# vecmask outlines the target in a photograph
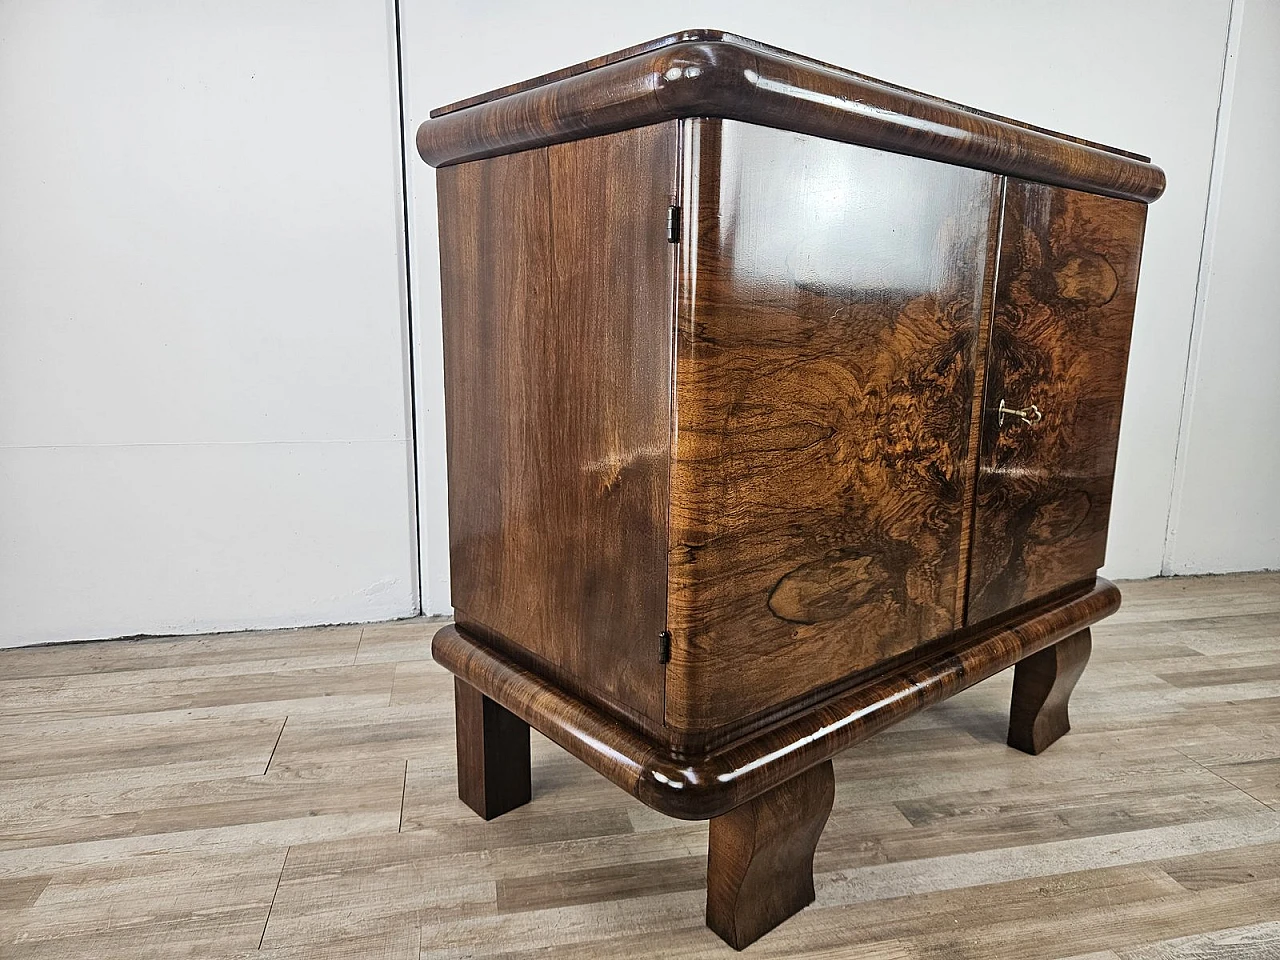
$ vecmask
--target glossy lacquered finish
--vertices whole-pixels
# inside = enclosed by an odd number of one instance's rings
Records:
[[[832,762],[826,761],[735,809],[709,821],[706,924],[735,949],[742,949],[815,900],[813,854],[834,803],[835,785]]]
[[[1094,192],[1145,201],[1156,199],[1165,188],[1162,170],[1134,156],[1092,146],[723,33],[690,31],[680,42],[641,45],[636,56],[598,58],[593,69],[564,71],[557,79],[518,86],[505,95],[439,114],[421,124],[417,137],[418,152],[428,162],[439,167],[675,119],[701,116],[734,119]]]
[[[883,674],[844,689],[758,733],[700,755],[679,754],[535,674],[453,625],[441,629],[433,639],[432,656],[457,676],[506,708],[652,808],[681,819],[709,819],[727,812],[927,706],[940,701],[1089,626],[1118,609],[1121,596],[1113,584],[1101,579],[1085,591],[1011,618],[1000,626],[964,632]]]
[[[430,111],[429,117],[435,119],[480,104],[487,103],[571,77],[590,72],[611,64],[679,43],[725,39],[732,36],[721,31],[694,29],[669,34],[609,53],[602,55],[525,80],[517,82],[438,107]]]
[[[1092,574],[1103,564],[1146,209],[1145,205],[1009,179],[1007,187],[994,314],[988,356],[970,576],[968,622],[977,623]],[[1019,410],[1034,405],[1040,418],[1034,422],[999,412],[1000,401]]]
[[[1008,745],[1037,756],[1069,731],[1069,699],[1088,662],[1092,648],[1090,629],[1084,629],[1017,663],[1012,694]]]
[[[530,733],[528,724],[494,701],[455,676],[455,720],[457,728],[457,762],[460,799],[485,820],[490,820],[530,801],[531,795]]]
[[[666,676],[666,722],[674,742],[690,750],[705,746],[743,721],[858,673],[962,626],[961,531],[973,480],[969,451],[978,335],[990,311],[985,257],[998,227],[1000,179],[987,173],[732,121],[700,120],[685,129],[685,226],[676,335],[674,437],[671,480],[668,626],[673,648]]]
[[[1116,587],[1095,577],[1103,558],[1146,202],[1162,192],[1164,175],[1142,158],[1028,127],[716,31],[691,30],[441,109],[419,129],[419,151],[439,172],[454,624],[436,634],[432,655],[458,677],[459,795],[486,818],[529,799],[528,724],[655,809],[679,818],[711,819],[707,924],[740,949],[813,899],[812,853],[832,802],[832,756],[917,711],[1016,664],[1008,743],[1037,754],[1069,730],[1068,701],[1089,657],[1089,626],[1119,606]]]
[[[1149,162],[1149,157],[992,113],[927,94],[917,90],[880,80],[822,61],[739,35],[715,29],[697,28],[669,34],[540,75],[447,104],[430,111],[429,117],[434,119],[478,104],[487,103],[571,77],[580,75],[614,63],[681,43],[721,42],[782,57],[820,69],[859,79],[1017,127],[1143,162]]]
[[[650,730],[663,724],[663,667],[656,654],[666,617],[670,338],[676,248],[666,241],[664,213],[675,188],[677,129],[670,123],[439,170],[441,240],[453,602],[459,623],[577,692],[611,707]]]

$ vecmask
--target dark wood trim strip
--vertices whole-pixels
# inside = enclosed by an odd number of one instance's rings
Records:
[[[995,114],[863,74],[739,35],[719,30],[700,28],[676,32],[543,74],[533,78],[504,86],[436,108],[428,114],[434,118],[541,86],[681,42],[722,41],[765,52],[861,79],[964,111],[1119,155],[1146,162],[1150,157]]]
[[[488,103],[521,92],[584,73],[627,59],[678,43],[703,40],[720,40],[733,37],[721,31],[694,29],[670,34],[545,73],[529,79],[506,85],[438,107],[430,111],[429,117],[433,119],[484,103]]]
[[[1100,577],[1090,591],[1048,609],[1034,610],[998,625],[960,635],[955,643],[888,674],[836,694],[773,727],[699,757],[679,757],[597,709],[577,700],[451,625],[439,630],[433,639],[432,654],[438,662],[646,804],[670,816],[686,819],[707,819],[721,815],[929,705],[949,697],[1115,612],[1121,597],[1116,586]]]
[[[755,46],[721,40],[680,42],[425,121],[416,134],[420,156],[434,166],[443,166],[674,119],[703,116],[734,119],[1146,203],[1164,192],[1164,172],[1151,164],[963,108],[861,76]]]

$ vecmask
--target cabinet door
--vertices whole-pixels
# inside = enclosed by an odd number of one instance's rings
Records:
[[[969,457],[976,349],[998,210],[998,178],[988,173],[731,121],[706,120],[686,124],[686,224],[676,345],[676,431],[671,479],[670,624],[673,656],[667,672],[667,723],[691,739],[803,696],[957,628],[963,611],[961,544],[973,462]]]
[[[666,237],[665,213],[675,186],[678,127],[674,122],[441,168],[437,175],[440,208],[452,594],[458,624],[575,693],[660,730],[663,706],[663,668],[658,659],[658,637],[665,627],[671,324],[675,255]]]
[[[1104,558],[1125,377],[1146,209],[1143,204],[1010,179],[1007,183],[995,306],[991,328],[976,498],[967,621],[975,623],[1094,575]]]

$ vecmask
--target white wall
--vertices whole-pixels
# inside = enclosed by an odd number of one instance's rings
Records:
[[[384,0],[166,2],[162,0],[5,0],[0,5],[0,467],[0,646],[48,640],[391,618],[416,611],[417,585],[408,415],[393,17]]]
[[[704,25],[729,30],[984,109],[1151,155],[1167,172],[1170,188],[1151,208],[1136,318],[1106,574],[1115,577],[1150,577],[1161,572],[1170,499],[1230,9],[1230,0],[1085,0],[1069,4],[1012,0],[959,4],[941,0],[910,0],[780,4],[760,0],[616,5],[577,0],[543,3],[460,0],[402,0],[407,149],[410,157],[418,402],[424,608],[435,613],[449,611],[438,270],[433,172],[412,153],[411,133],[434,106],[682,28]]]
[[[1166,573],[1195,573],[1280,567],[1280,378],[1280,181],[1276,162],[1280,149],[1280,0],[1238,0],[1214,175],[1214,190],[1201,275],[1201,292],[1172,511]]]
[[[221,0],[5,0],[0,3],[0,496],[0,645],[74,638],[391,618],[416,610],[419,562],[426,610],[449,611],[435,176],[412,151],[413,132],[432,106],[684,27],[717,26],[1017,118],[1151,154],[1169,173],[1169,191],[1150,211],[1106,573],[1122,577],[1280,565],[1280,500],[1269,493],[1280,462],[1280,399],[1275,156],[1279,0],[1236,0],[1225,110],[1217,123],[1232,0],[949,3],[945,0],[776,3],[751,0],[617,6],[580,1],[400,0],[406,89],[403,130],[397,131],[394,0]],[[399,145],[411,174],[411,291],[415,314],[421,555],[416,557]]]

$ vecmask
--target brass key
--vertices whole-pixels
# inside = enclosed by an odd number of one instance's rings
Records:
[[[1015,416],[1030,425],[1040,422],[1043,418],[1041,411],[1034,403],[1024,408],[1014,408],[1006,405],[1005,400],[1001,399],[998,406],[999,419],[998,426],[1003,426],[1006,416]]]

